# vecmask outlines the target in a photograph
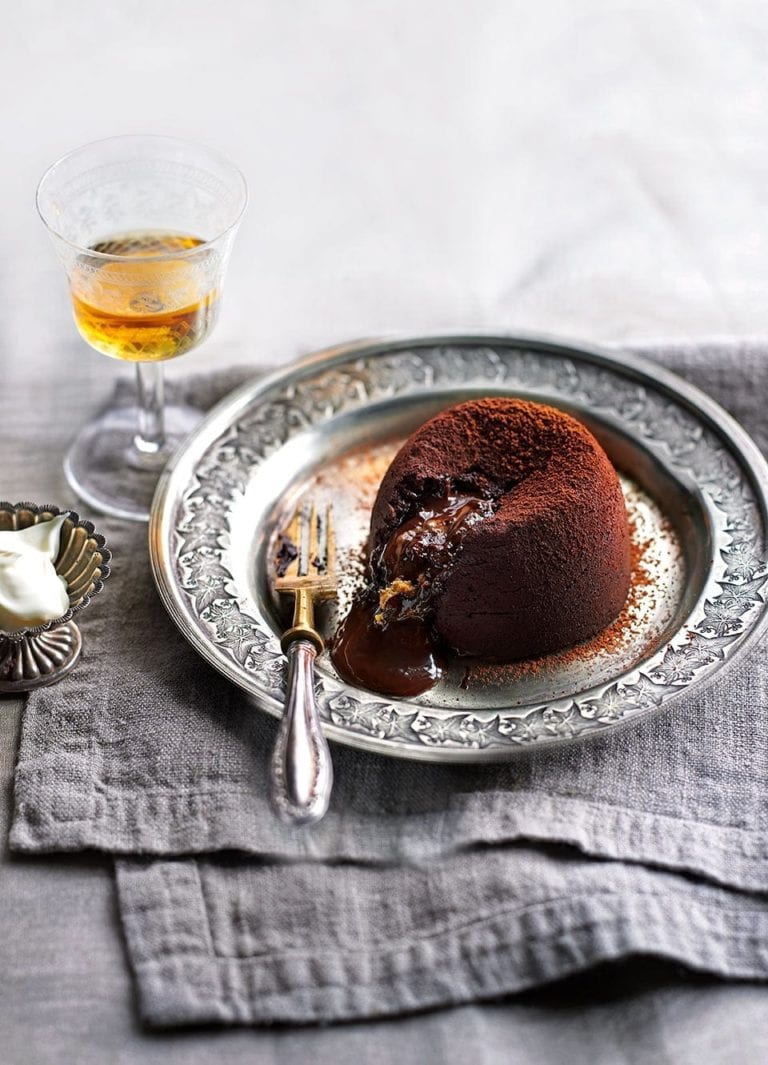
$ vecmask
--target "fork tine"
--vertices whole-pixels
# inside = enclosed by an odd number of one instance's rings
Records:
[[[300,503],[295,509],[288,524],[282,533],[293,541],[292,542],[298,546],[301,536],[301,530],[302,508]]]
[[[325,566],[329,575],[334,576],[336,571],[336,544],[335,529],[333,519],[333,508],[331,503],[326,508],[325,518],[326,532],[326,549]]]
[[[301,505],[298,509],[299,519],[299,530],[297,544],[299,551],[299,560],[298,575],[305,578],[310,571],[311,560],[310,557],[310,526],[307,520],[307,513],[305,505]]]
[[[307,573],[314,572],[322,565],[322,561],[320,557],[319,538],[319,531],[320,519],[315,502],[313,500],[309,523],[309,544],[307,556]]]
[[[280,532],[280,537],[283,546],[289,549],[294,548],[297,554],[279,571],[279,577],[287,579],[300,577],[302,560],[303,516],[301,503],[296,508],[289,522]]]

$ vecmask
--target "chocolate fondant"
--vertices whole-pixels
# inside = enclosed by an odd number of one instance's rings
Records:
[[[374,625],[381,631],[416,619],[431,632],[433,640],[463,654],[505,662],[545,654],[594,636],[620,613],[628,593],[630,577],[630,547],[627,515],[617,474],[597,440],[581,422],[552,407],[511,398],[489,398],[467,402],[438,414],[413,434],[398,452],[381,484],[372,514],[369,546],[371,583],[379,598]],[[398,695],[397,686],[354,675],[354,648],[344,646],[344,674],[371,687]],[[367,656],[374,654],[375,630],[370,628]],[[343,638],[333,656],[337,662]]]

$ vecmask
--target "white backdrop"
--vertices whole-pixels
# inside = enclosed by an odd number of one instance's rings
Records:
[[[72,330],[64,283],[33,204],[35,183],[49,161],[82,142],[123,132],[161,132],[199,139],[223,150],[244,169],[252,197],[231,266],[222,320],[206,346],[172,366],[172,373],[245,360],[270,364],[337,340],[388,332],[460,328],[542,330],[608,341],[768,333],[768,136],[768,5],[727,0],[610,3],[597,0],[398,0],[391,2],[281,0],[160,0],[156,3],[30,0],[4,5],[0,71],[4,116],[0,200],[2,227],[0,358],[6,383],[33,370],[108,380],[115,367],[87,349]]]

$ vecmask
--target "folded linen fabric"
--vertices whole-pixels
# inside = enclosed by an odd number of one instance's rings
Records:
[[[724,678],[645,724],[559,751],[533,751],[504,766],[415,766],[334,746],[337,786],[327,819],[310,831],[286,829],[273,818],[266,801],[267,760],[277,725],[196,657],[165,615],[151,584],[143,530],[110,521],[104,524],[116,559],[109,595],[83,620],[86,652],[78,670],[57,686],[29,697],[16,776],[12,847],[29,852],[99,848],[117,856],[120,908],[145,1017],[155,1025],[211,1020],[251,1022],[328,1019],[402,1011],[509,992],[624,953],[653,952],[732,977],[768,978],[768,751],[760,740],[768,726],[768,651],[763,643]],[[756,347],[706,347],[656,353],[730,409],[764,448],[768,442],[759,396],[768,394],[768,354]],[[210,401],[235,380],[189,382],[190,395]]]
[[[158,1027],[205,1021],[229,1023],[318,1022],[379,1016],[496,997],[543,984],[602,962],[634,954],[654,954],[733,979],[765,979],[768,975],[768,899],[638,865],[586,858],[567,848],[507,844],[488,849],[462,851],[420,867],[314,862],[280,863],[238,859],[124,859],[117,863],[120,910],[145,1022]]]

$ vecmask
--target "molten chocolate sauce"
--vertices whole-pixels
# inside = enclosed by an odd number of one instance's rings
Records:
[[[411,618],[379,624],[374,621],[378,606],[376,596],[368,593],[355,599],[334,640],[331,653],[334,665],[338,673],[350,683],[385,694],[401,697],[415,696],[431,688],[441,675],[442,667],[439,648],[433,638],[429,626],[420,618]]]
[[[441,579],[450,568],[468,528],[493,513],[494,507],[492,500],[467,493],[457,493],[447,487],[443,495],[429,498],[419,505],[417,512],[402,523],[370,561],[374,584],[357,597],[334,638],[331,654],[336,670],[347,681],[385,694],[402,697],[416,696],[431,688],[440,677],[443,667],[440,645],[432,630],[433,601],[440,590]]]
[[[377,583],[385,585],[397,580],[409,581],[414,584],[419,592],[420,608],[410,607],[409,615],[415,612],[421,616],[429,610],[435,580],[448,569],[469,527],[494,512],[492,500],[465,493],[453,494],[448,488],[442,496],[429,498],[419,506],[418,511],[398,527],[376,557],[372,558],[372,571],[379,578]]]

